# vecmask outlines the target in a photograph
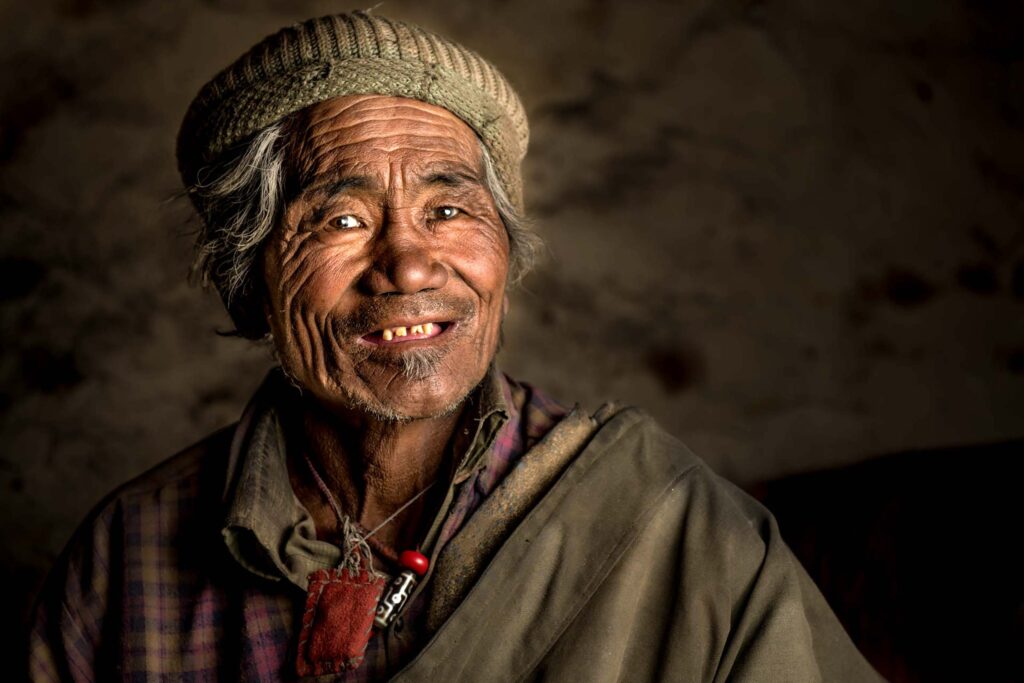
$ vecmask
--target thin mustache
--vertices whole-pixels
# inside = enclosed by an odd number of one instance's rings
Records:
[[[426,294],[415,295],[393,295],[373,298],[368,300],[351,313],[334,321],[334,330],[343,338],[362,336],[381,329],[386,321],[399,317],[426,318],[445,321],[469,319],[476,313],[475,305],[470,301],[448,295]]]

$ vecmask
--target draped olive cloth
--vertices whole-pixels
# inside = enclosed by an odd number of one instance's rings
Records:
[[[483,681],[875,681],[882,680],[859,653],[804,570],[783,541],[773,517],[761,505],[711,472],[698,458],[639,411],[626,408],[584,435],[553,483],[499,544],[477,577],[446,577],[443,554],[434,577],[436,593],[459,595],[425,648],[393,681]],[[505,527],[502,510],[484,506],[472,519],[491,517],[495,529]],[[556,440],[580,415],[572,414],[547,438]],[[543,452],[543,443],[525,456],[520,468]]]

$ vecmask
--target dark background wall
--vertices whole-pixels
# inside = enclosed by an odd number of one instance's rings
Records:
[[[486,54],[517,84],[530,115],[533,139],[525,171],[528,203],[552,253],[514,301],[503,359],[506,369],[571,401],[595,404],[611,396],[644,406],[722,473],[744,484],[854,463],[891,451],[1003,441],[1024,435],[1024,13],[1019,2],[784,0],[424,2],[389,0],[377,11],[428,26]],[[107,490],[236,417],[269,362],[264,351],[213,333],[229,325],[216,299],[185,284],[190,245],[187,206],[168,200],[178,189],[172,145],[179,119],[200,85],[258,39],[284,24],[347,7],[336,3],[305,1],[42,0],[0,3],[0,546],[0,579],[12,623],[77,522]]]

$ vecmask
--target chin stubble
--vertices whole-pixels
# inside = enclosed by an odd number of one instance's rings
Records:
[[[433,348],[410,349],[401,353],[398,358],[401,373],[404,378],[411,381],[419,381],[424,380],[436,374],[444,356],[442,351]]]
[[[377,419],[388,422],[408,422],[414,419],[445,417],[458,411],[469,395],[463,396],[431,415],[421,416],[410,416],[399,412],[380,401],[370,400],[341,383],[335,383],[342,394],[344,403],[352,409],[367,413]],[[425,381],[440,372],[444,364],[445,350],[433,348],[422,348],[409,350],[389,359],[399,375],[409,381]],[[267,334],[263,342],[289,383],[302,394],[306,389],[299,379],[292,373],[280,355],[271,335]]]

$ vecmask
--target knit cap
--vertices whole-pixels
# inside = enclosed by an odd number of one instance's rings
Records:
[[[342,95],[371,94],[412,98],[447,109],[468,124],[480,137],[495,164],[497,176],[512,203],[521,210],[523,205],[520,166],[527,149],[529,134],[526,115],[518,96],[497,69],[477,54],[427,30],[378,15],[359,11],[307,20],[268,36],[204,86],[190,105],[178,136],[177,152],[179,171],[186,187],[194,186],[199,169],[216,161],[220,155],[263,128],[302,108]]]

